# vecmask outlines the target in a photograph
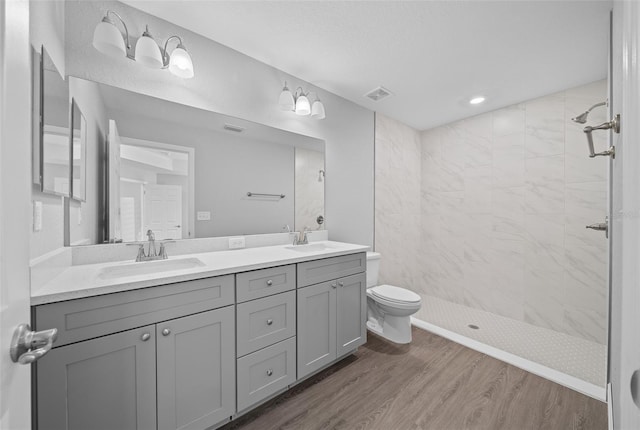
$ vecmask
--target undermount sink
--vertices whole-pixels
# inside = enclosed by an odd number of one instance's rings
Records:
[[[312,244],[286,246],[285,248],[291,250],[298,252],[305,253],[315,252],[329,250],[335,248],[323,243],[310,243]]]
[[[183,258],[181,259],[172,259],[142,262],[125,263],[102,268],[97,277],[104,279],[111,279],[143,275],[154,274],[171,271],[182,270],[200,267],[206,265],[199,258]]]

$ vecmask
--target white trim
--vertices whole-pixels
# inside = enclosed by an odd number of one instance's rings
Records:
[[[606,402],[606,389],[559,371],[483,343],[416,318],[411,316],[411,321],[412,325],[440,336],[487,355],[554,382],[601,401]]]

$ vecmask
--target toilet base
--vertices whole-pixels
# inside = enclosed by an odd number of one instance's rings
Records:
[[[411,325],[409,316],[396,317],[387,314],[380,318],[370,317],[367,323],[367,329],[376,334],[392,342],[400,344],[406,344],[411,342],[412,338]]]

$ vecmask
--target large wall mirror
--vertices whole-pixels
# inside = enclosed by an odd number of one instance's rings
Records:
[[[69,76],[70,96],[83,111],[78,116],[88,130],[101,130],[107,145],[101,145],[90,131],[80,154],[100,153],[100,157],[87,157],[86,201],[92,201],[91,190],[103,190],[104,206],[92,216],[71,217],[67,220],[72,244],[127,242],[146,240],[146,230],[153,230],[157,239],[180,239],[283,232],[287,227],[319,229],[318,217],[324,215],[324,141],[208,111]],[[101,231],[103,236],[95,239],[83,237],[82,231]],[[84,137],[80,128],[78,138]]]

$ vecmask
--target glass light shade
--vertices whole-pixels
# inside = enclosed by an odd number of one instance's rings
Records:
[[[170,56],[169,67],[169,71],[175,75],[182,78],[192,78],[194,74],[193,64],[190,55],[182,45],[180,45],[175,49],[173,50]]]
[[[138,39],[135,49],[135,60],[151,68],[155,68],[159,69],[162,68],[163,64],[162,58],[159,47],[154,40],[150,36],[143,34],[143,36]]]
[[[121,33],[118,29],[112,22],[103,20],[96,27],[94,31],[93,42],[93,46],[102,53],[114,57],[119,57],[126,56],[126,47],[124,39]]]
[[[296,103],[295,112],[298,115],[309,115],[311,111],[310,106],[310,104],[308,98],[304,95],[300,95],[297,99]]]
[[[279,105],[281,110],[286,111],[293,111],[295,107],[295,103],[293,95],[287,87],[285,86],[279,97]]]
[[[323,103],[319,100],[315,100],[312,105],[311,110],[311,117],[317,119],[324,119],[325,117],[325,109]]]

